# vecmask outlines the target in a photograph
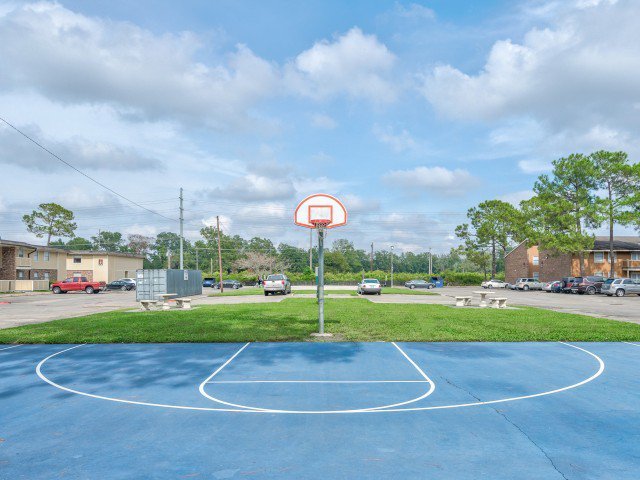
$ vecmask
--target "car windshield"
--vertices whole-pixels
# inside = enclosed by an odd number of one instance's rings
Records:
[[[284,276],[282,275],[269,275],[267,278],[268,281],[284,280]]]
[[[211,278],[208,277],[203,279],[205,281],[213,281],[214,279],[215,278]]]
[[[364,283],[371,283],[375,284],[379,283],[379,281],[375,279],[366,279],[365,278]]]
[[[612,284],[614,281],[614,279],[607,279],[604,283],[605,286]]]

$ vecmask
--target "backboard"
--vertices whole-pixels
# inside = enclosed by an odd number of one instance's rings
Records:
[[[296,225],[302,226],[308,228],[315,228],[319,225],[324,225],[328,228],[335,228],[346,224],[348,216],[347,211],[343,204],[336,198],[327,194],[315,194],[309,196],[300,202],[295,211],[294,216],[294,221]]]

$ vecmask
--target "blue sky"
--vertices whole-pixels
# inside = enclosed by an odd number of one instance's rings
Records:
[[[446,251],[457,243],[452,232],[468,208],[493,197],[516,203],[530,195],[534,180],[558,157],[602,148],[627,150],[634,159],[638,152],[640,100],[640,39],[634,20],[640,12],[638,2],[609,0],[451,1],[418,2],[324,1],[58,2],[3,2],[0,6],[0,114],[65,158],[118,191],[170,217],[175,217],[178,187],[185,188],[188,236],[195,239],[200,228],[221,214],[225,231],[246,236],[260,235],[302,246],[309,237],[291,224],[291,214],[299,198],[322,190],[344,199],[351,213],[351,223],[331,236],[349,238],[362,248],[374,241],[380,248]],[[19,219],[40,202],[56,201],[77,212],[80,236],[92,236],[99,228],[149,234],[176,229],[176,224],[130,206],[61,166],[1,125],[0,237],[30,240]]]

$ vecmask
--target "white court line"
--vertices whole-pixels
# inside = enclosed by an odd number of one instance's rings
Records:
[[[16,345],[3,348],[0,348],[0,351],[6,350],[14,348],[21,346],[23,345],[21,344],[17,345]]]
[[[629,342],[621,342],[624,343],[635,346],[640,347],[640,344],[633,343]]]
[[[595,359],[600,364],[597,372],[589,377],[577,383],[560,388],[530,395],[506,398],[491,401],[477,402],[463,404],[443,405],[428,407],[401,408],[390,410],[333,411],[315,412],[319,414],[354,413],[385,413],[411,411],[421,411],[470,407],[509,402],[551,395],[579,387],[593,381],[604,372],[605,364],[599,356],[583,348],[564,342],[557,342],[586,353]],[[58,384],[47,378],[41,371],[43,365],[52,358],[84,345],[77,345],[50,355],[39,362],[36,368],[37,375],[44,381],[54,387],[64,391],[88,397],[120,403],[181,410],[245,413],[302,413],[300,412],[273,412],[256,410],[201,407],[165,404],[134,401],[97,395],[68,388]]]
[[[428,380],[239,380],[235,381],[222,381],[206,382],[212,384],[241,384],[264,383],[283,383],[320,384],[367,384],[390,383],[428,383]]]
[[[207,398],[215,402],[232,407],[269,413],[309,414],[340,413],[351,413],[375,411],[398,407],[419,401],[431,395],[435,389],[435,385],[431,380],[399,346],[392,342],[398,351],[404,356],[426,381],[431,387],[423,394],[417,397],[402,402],[386,405],[356,409],[336,410],[288,410],[257,407],[233,403],[222,400],[206,393],[205,388],[206,384],[221,370],[243,350],[248,344],[237,352],[221,367],[203,382],[201,384],[199,388],[200,393]]]

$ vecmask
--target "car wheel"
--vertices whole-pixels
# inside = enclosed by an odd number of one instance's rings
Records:
[[[490,284],[488,285],[487,286],[488,289],[492,289],[493,287],[494,286]]]
[[[414,289],[416,288],[415,285],[411,285],[409,288],[413,290]]]
[[[234,289],[236,290],[240,287],[238,285],[234,285],[233,288]]]
[[[264,296],[268,296],[269,294],[269,293],[265,291],[264,294]]]
[[[616,296],[619,297],[623,297],[625,294],[625,290],[623,289],[617,289],[615,293]]]
[[[128,287],[127,289],[127,286],[122,286],[121,289],[121,291],[127,291]]]
[[[523,288],[524,291],[527,291],[531,288],[527,285],[525,285]]]
[[[94,293],[94,288],[90,286],[88,286],[85,288],[85,292],[88,294],[90,294]]]
[[[587,294],[589,295],[593,295],[597,292],[596,291],[595,287],[588,287],[586,291]]]
[[[54,287],[52,290],[52,291],[54,294],[58,294],[62,293],[61,288],[59,287]]]

